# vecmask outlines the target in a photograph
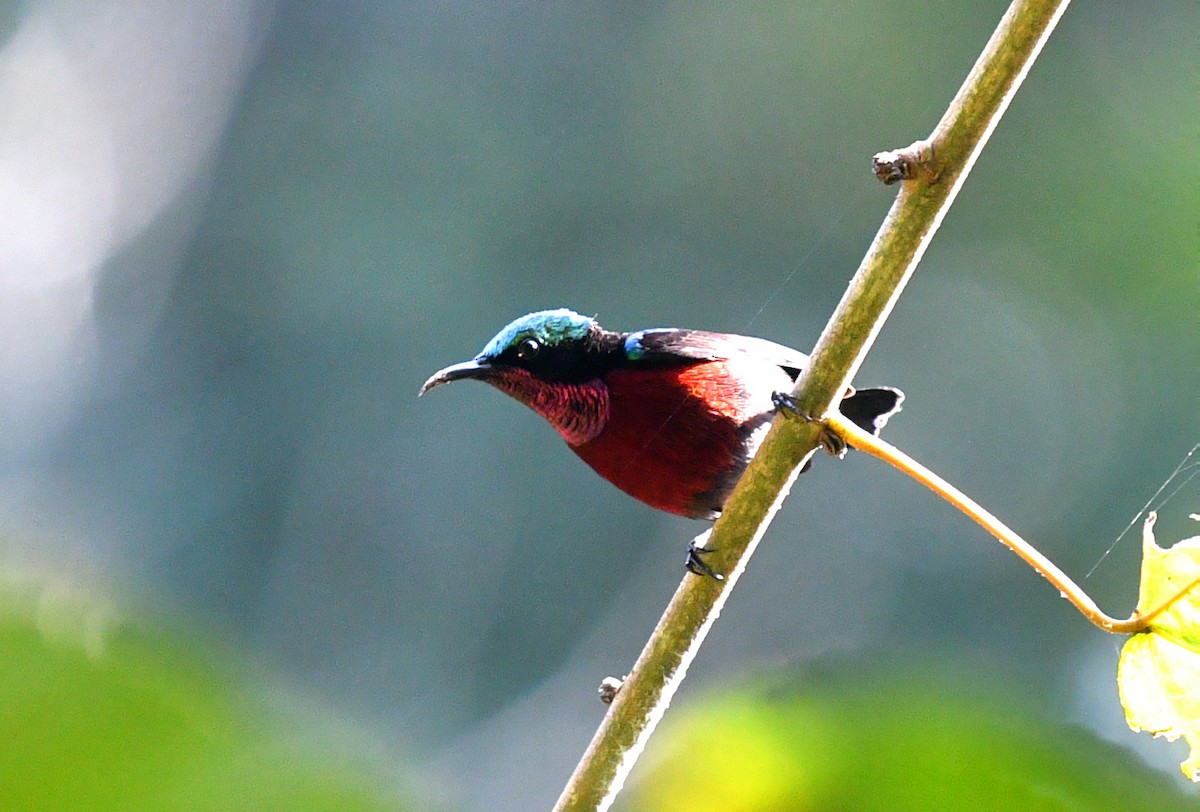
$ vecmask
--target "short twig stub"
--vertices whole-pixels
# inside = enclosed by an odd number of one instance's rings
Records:
[[[900,181],[911,180],[923,175],[931,182],[936,181],[937,173],[932,161],[932,150],[927,141],[917,141],[905,148],[877,153],[872,160],[872,170],[876,177],[887,186]]]
[[[620,678],[608,676],[601,682],[598,690],[600,701],[607,705],[612,703],[623,684],[625,678]]]

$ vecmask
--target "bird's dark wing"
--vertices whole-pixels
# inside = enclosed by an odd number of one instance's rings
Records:
[[[625,355],[632,362],[649,362],[735,360],[741,358],[750,358],[769,361],[788,370],[794,376],[807,364],[808,356],[785,346],[760,338],[730,334],[684,329],[656,328],[630,333],[625,341]]]

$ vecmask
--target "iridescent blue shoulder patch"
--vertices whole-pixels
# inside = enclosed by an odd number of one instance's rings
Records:
[[[627,358],[634,361],[640,360],[644,355],[645,349],[641,342],[644,331],[639,331],[630,334],[626,339],[624,345],[624,352]]]

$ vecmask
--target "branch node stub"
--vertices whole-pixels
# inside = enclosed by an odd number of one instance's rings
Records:
[[[619,678],[608,675],[600,684],[598,691],[599,697],[601,702],[607,705],[612,703],[621,689],[625,678]]]
[[[922,177],[931,183],[936,181],[938,173],[934,164],[932,144],[923,140],[914,143],[905,148],[877,153],[872,160],[872,170],[876,177],[887,186],[900,181],[912,180]]]

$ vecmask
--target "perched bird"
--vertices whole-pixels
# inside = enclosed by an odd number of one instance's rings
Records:
[[[627,333],[604,330],[595,320],[563,308],[527,314],[506,325],[473,360],[443,368],[424,383],[419,394],[455,380],[474,379],[487,382],[533,409],[558,431],[572,450],[600,475],[630,495],[655,508],[691,518],[716,519],[735,484],[761,443],[776,411],[776,394],[790,391],[808,356],[765,339],[687,329],[657,328]],[[893,388],[851,390],[841,402],[840,411],[853,422],[875,434],[900,407],[904,394]]]

